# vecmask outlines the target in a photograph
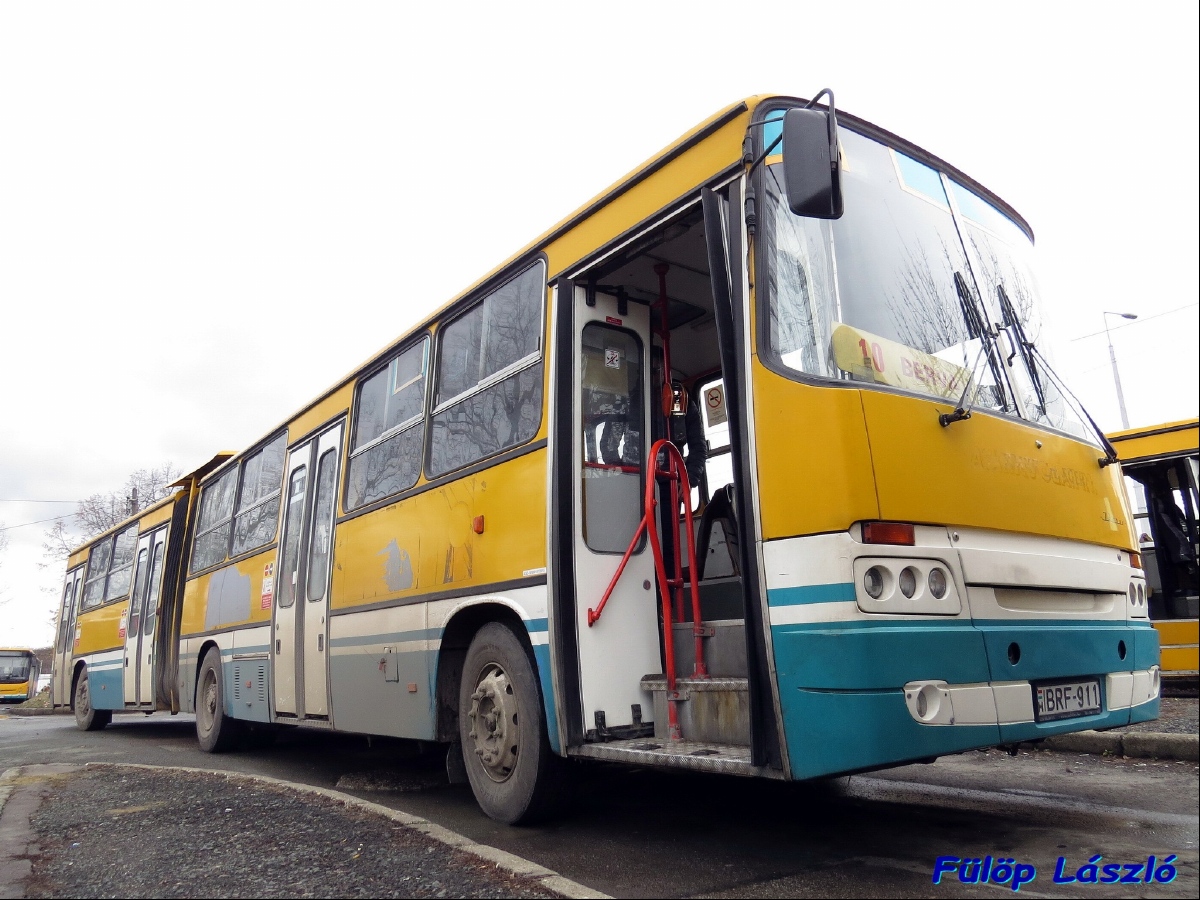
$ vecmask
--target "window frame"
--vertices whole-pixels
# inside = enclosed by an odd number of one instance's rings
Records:
[[[77,595],[78,615],[111,604],[129,599],[133,586],[132,576],[129,587],[124,594],[108,598],[109,581],[114,571],[113,563],[115,559],[116,542],[118,538],[132,530],[134,532],[133,545],[134,549],[129,566],[122,566],[121,569],[129,568],[131,572],[137,555],[137,543],[140,538],[140,524],[136,522],[106,536],[103,540],[97,541],[89,548],[87,565],[84,574],[82,591]],[[106,544],[110,547],[104,574],[92,576],[91,568],[93,555],[99,548]],[[87,591],[88,585],[102,579],[103,586],[99,599],[91,603],[87,603]]]
[[[236,521],[239,517],[267,503],[274,497],[281,497],[283,484],[286,479],[287,441],[287,429],[280,429],[256,444],[247,452],[212,474],[201,486],[196,519],[197,529],[204,504],[210,490],[225,477],[234,476],[235,482],[229,515],[220,519],[202,531],[197,530],[191,537],[188,555],[188,577],[218,568],[235,559],[240,559],[261,552],[277,541],[279,533],[279,514],[276,515],[275,526],[270,538],[260,544],[243,550],[236,554],[232,553],[236,531]],[[245,486],[246,464],[282,437],[283,441],[283,463],[281,467],[280,484],[276,491],[265,495],[243,509],[238,509]],[[199,568],[195,564],[195,555],[199,539],[227,525],[230,529],[226,538],[224,558]]]
[[[456,472],[533,441],[544,423],[545,392],[544,387],[545,371],[542,372],[543,396],[537,424],[530,438],[487,453],[453,468],[434,474],[429,471],[435,417],[481,393],[494,387],[544,362],[546,345],[547,290],[548,264],[544,255],[539,255],[524,264],[513,266],[443,320],[437,323],[429,389],[429,408],[426,415],[426,432],[423,443],[423,476],[430,481],[451,476]],[[477,382],[471,387],[441,402],[436,402],[438,388],[441,382],[440,366],[444,350],[444,336],[451,326],[481,306],[503,289],[529,272],[540,267],[541,276],[537,279],[538,286],[539,308],[536,349]],[[481,336],[481,345],[486,341],[486,328]]]
[[[427,330],[423,330],[389,352],[379,364],[365,371],[356,378],[352,413],[347,430],[347,450],[341,480],[342,501],[340,510],[346,514],[361,510],[410,490],[424,474],[424,458],[418,460],[418,474],[413,484],[371,500],[364,501],[353,507],[348,506],[353,461],[370,450],[404,433],[420,424],[427,426],[430,416],[431,389],[433,380],[435,337]],[[375,376],[388,371],[393,362],[423,343],[425,344],[424,358],[425,370],[420,412],[389,428],[360,446],[354,445],[361,414],[363,387]],[[422,458],[425,453],[426,433],[420,443]]]

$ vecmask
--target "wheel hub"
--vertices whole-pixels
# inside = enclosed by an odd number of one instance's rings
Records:
[[[489,777],[496,782],[503,782],[513,773],[520,750],[520,728],[516,695],[507,674],[498,666],[492,664],[484,670],[471,697],[471,706],[468,716],[471,724],[469,735],[475,753]]]

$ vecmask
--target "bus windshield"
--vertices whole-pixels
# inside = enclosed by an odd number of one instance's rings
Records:
[[[1032,243],[1021,227],[985,199],[922,161],[846,128],[839,128],[845,214],[838,220],[803,218],[790,213],[783,185],[782,162],[769,162],[764,175],[763,234],[765,349],[777,367],[821,379],[870,383],[1023,419],[1092,441],[1089,430],[1062,396],[1032,349],[1042,334],[1038,290],[1031,265]],[[773,140],[768,122],[766,141]]]
[[[31,656],[28,652],[14,651],[0,651],[0,684],[20,684],[26,681],[29,677],[31,661]]]

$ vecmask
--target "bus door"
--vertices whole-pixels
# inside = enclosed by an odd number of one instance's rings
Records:
[[[649,402],[649,309],[644,305],[625,302],[596,289],[589,306],[586,288],[576,287],[574,310],[574,501],[575,613],[584,732],[618,728],[653,720],[653,697],[639,687],[642,676],[661,673],[656,583],[652,552],[644,535],[634,550],[599,619],[589,626],[589,610],[597,608],[642,519],[650,435]]]
[[[81,566],[67,573],[64,584],[53,667],[52,688],[52,705],[57,706],[69,705],[72,700],[72,666],[74,646],[75,619],[83,585],[85,567]]]
[[[140,537],[136,551],[132,593],[126,620],[124,674],[124,701],[126,705],[154,706],[156,698],[153,668],[155,647],[154,629],[161,590],[166,541],[169,526],[165,525]]]
[[[276,599],[273,612],[273,664],[274,710],[283,719],[329,720],[327,645],[327,625],[333,528],[343,427],[341,423],[291,449],[286,468],[284,526],[276,568]]]

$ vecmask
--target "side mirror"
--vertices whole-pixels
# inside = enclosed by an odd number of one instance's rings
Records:
[[[785,112],[783,127],[783,160],[785,183],[789,208],[795,215],[828,219],[840,218],[843,212],[843,204],[840,181],[840,166],[836,138],[836,120],[830,111],[811,108],[792,108]]]

